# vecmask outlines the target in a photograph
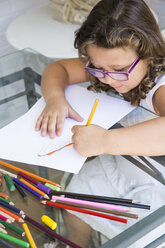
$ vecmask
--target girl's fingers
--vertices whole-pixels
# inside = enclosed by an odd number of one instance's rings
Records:
[[[47,132],[48,128],[47,130],[48,126],[48,117],[46,116],[47,117],[43,117],[41,125],[41,134],[44,138],[47,134]]]
[[[71,108],[69,110],[68,117],[80,122],[84,120],[76,111]]]
[[[38,117],[35,127],[35,130],[38,131],[40,130],[41,126],[42,118],[44,117],[40,116],[39,115],[39,119]]]
[[[56,129],[55,131],[56,123],[56,117],[55,116],[51,116],[48,121],[48,130],[50,138],[55,138],[56,134]]]
[[[66,117],[63,115],[64,116],[60,116],[57,118],[56,131],[57,136],[61,136],[64,124],[64,122]]]

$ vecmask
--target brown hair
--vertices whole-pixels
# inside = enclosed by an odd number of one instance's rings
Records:
[[[159,76],[165,72],[165,42],[164,42],[158,25],[150,9],[143,0],[101,0],[92,10],[86,20],[77,32],[74,45],[78,50],[80,59],[86,59],[88,56],[86,49],[89,44],[94,44],[100,47],[106,48],[125,47],[129,46],[134,49],[138,57],[148,60],[148,71],[144,78],[138,86],[126,94],[124,94],[124,98],[129,101],[134,105],[139,105],[141,99],[144,99],[149,91],[155,84],[155,77]],[[97,91],[103,90],[106,91],[112,91],[117,93],[112,87],[101,82],[96,78],[91,78],[91,85],[87,88]]]

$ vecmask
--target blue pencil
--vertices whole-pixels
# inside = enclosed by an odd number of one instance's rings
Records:
[[[0,205],[5,207],[11,210],[12,210],[17,213],[22,215],[23,214],[25,213],[21,210],[11,205],[4,202],[0,201]]]
[[[22,187],[26,190],[34,195],[40,199],[44,198],[43,197],[43,196],[32,189],[23,183],[19,180],[15,178],[13,178],[13,181],[20,185]]]
[[[16,247],[12,245],[5,241],[6,240],[0,239],[0,243],[3,247],[8,248],[14,248]]]

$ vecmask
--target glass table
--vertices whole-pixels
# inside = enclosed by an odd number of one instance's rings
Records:
[[[41,96],[40,82],[44,67],[53,61],[29,49],[15,52],[0,58],[0,129],[28,111],[36,102]],[[145,235],[152,230],[162,225],[165,221],[165,206],[160,206],[160,208],[145,218],[139,221],[112,239],[108,240],[99,233],[93,231],[90,246],[92,248],[98,247],[107,248],[114,247],[112,248],[137,247],[133,244]],[[41,215],[47,215],[57,222],[57,227],[56,232],[61,235],[67,237],[65,228],[60,210],[41,204],[34,196],[27,192],[28,197],[24,200],[17,191],[11,192],[8,189],[4,180],[0,187],[0,191],[9,195],[9,199],[15,203],[17,208],[21,209],[31,218],[41,223]],[[64,188],[72,175],[58,170],[11,161],[3,160],[6,162],[45,178],[60,184]],[[44,244],[54,240],[51,236],[41,231],[32,225],[28,224],[33,237],[38,247],[43,247]],[[165,160],[164,156],[154,158],[163,166],[165,165]],[[159,243],[165,242],[165,237],[159,237]],[[15,234],[11,231],[7,232],[15,237],[20,238],[20,236]],[[26,237],[21,237],[22,240],[26,241]],[[12,170],[6,169],[7,171],[15,173]],[[0,165],[0,168],[5,169],[2,165]],[[163,178],[161,184],[165,183]],[[146,247],[157,247],[152,245]],[[21,227],[17,222],[16,226]],[[14,244],[14,247],[21,247]],[[142,248],[139,245],[138,248]]]

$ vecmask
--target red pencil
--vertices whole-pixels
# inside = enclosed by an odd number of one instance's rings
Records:
[[[63,204],[53,202],[49,201],[41,201],[41,203],[52,206],[60,208],[68,209],[74,211],[83,213],[92,215],[100,217],[105,218],[116,221],[124,223],[127,223],[127,219],[122,218],[118,217],[105,214],[104,214],[97,212],[84,209],[72,206],[70,206]]]

